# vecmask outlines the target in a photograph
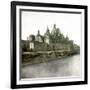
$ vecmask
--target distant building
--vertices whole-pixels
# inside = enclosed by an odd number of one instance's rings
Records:
[[[39,51],[52,50],[56,50],[69,49],[67,50],[73,49],[73,41],[71,40],[69,40],[68,36],[64,37],[64,36],[60,31],[60,29],[56,27],[56,23],[55,25],[54,23],[53,28],[51,31],[51,33],[48,27],[47,28],[46,32],[45,33],[43,36],[41,35],[39,29],[36,36],[34,35],[29,35],[29,36],[26,41],[21,40],[23,41],[22,44],[22,45],[25,49],[22,50],[32,50]]]

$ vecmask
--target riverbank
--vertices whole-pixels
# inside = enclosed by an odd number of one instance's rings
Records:
[[[53,58],[49,58],[41,57],[43,58],[40,57],[32,59],[34,60],[30,60],[27,62],[23,62],[22,65],[23,67],[29,65],[41,63],[45,63],[50,61],[59,59],[67,57],[68,56],[63,56],[61,57]]]
[[[78,53],[75,53],[70,51],[66,51],[60,52],[62,51],[57,51],[51,52],[49,51],[48,53],[44,52],[43,53],[41,52],[35,53],[37,52],[30,52],[32,53],[29,52],[25,54],[24,52],[24,55],[22,57],[22,64],[21,64],[23,67],[27,65],[35,64],[40,63],[45,63],[49,61],[63,58],[77,54]]]

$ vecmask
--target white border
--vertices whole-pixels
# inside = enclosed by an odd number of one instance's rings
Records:
[[[17,80],[16,81],[17,85],[26,84],[30,84],[41,83],[45,83],[60,82],[64,82],[79,81],[84,81],[84,10],[82,9],[74,9],[66,8],[68,9],[64,8],[56,8],[44,7],[40,7],[26,6],[16,6],[16,38],[17,44],[16,42],[17,51],[16,49],[17,53],[16,57],[17,55],[16,62],[17,62],[16,65],[16,69],[17,73],[16,71]],[[80,77],[64,77],[60,78],[62,77],[52,78],[37,79],[23,79],[19,80],[20,78],[20,74],[19,76],[20,72],[19,69],[20,71],[20,60],[19,62],[20,55],[19,54],[20,50],[19,52],[20,44],[19,46],[20,37],[19,22],[19,18],[20,14],[19,16],[20,12],[19,14],[20,9],[36,9],[39,10],[37,9],[44,10],[50,10],[54,11],[52,10],[61,11],[73,11],[71,12],[75,11],[78,12],[82,12],[81,17],[82,15],[81,19],[82,17],[82,23],[80,24],[82,24],[81,39],[80,54],[81,57],[79,58],[83,61],[80,63],[82,63],[81,67],[82,69],[82,73]]]

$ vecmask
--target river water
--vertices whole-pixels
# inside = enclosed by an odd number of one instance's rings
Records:
[[[36,78],[51,77],[56,77],[71,76],[80,76],[81,70],[80,66],[81,67],[80,55],[75,55],[68,57],[60,59],[61,60],[55,60],[44,63],[29,65],[21,68],[21,78]]]

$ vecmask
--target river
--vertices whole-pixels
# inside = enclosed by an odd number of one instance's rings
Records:
[[[56,77],[71,76],[79,76],[80,74],[81,67],[80,69],[81,65],[80,60],[80,55],[75,55],[67,57],[66,57],[59,60],[55,60],[44,63],[29,65],[21,68],[21,78],[36,78],[51,77]]]

